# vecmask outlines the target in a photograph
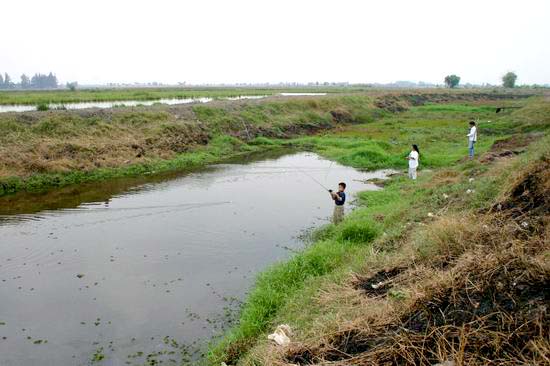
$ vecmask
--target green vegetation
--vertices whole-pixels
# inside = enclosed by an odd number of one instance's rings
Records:
[[[49,110],[49,105],[44,103],[41,103],[36,106],[37,111],[45,111]]]
[[[101,347],[97,349],[92,356],[90,361],[92,364],[96,364],[102,362],[105,358],[104,350],[103,347]]]
[[[450,88],[454,88],[458,85],[460,81],[460,77],[454,74],[450,75],[449,75],[444,78],[445,85]]]
[[[513,72],[507,72],[502,78],[503,83],[503,87],[508,88],[514,88],[517,79],[517,75]]]
[[[249,154],[256,151],[265,151],[258,147],[247,145],[236,139],[228,136],[224,136],[213,139],[208,146],[199,148],[192,152],[180,154],[176,158],[168,160],[152,160],[146,163],[134,164],[117,168],[100,168],[89,171],[71,171],[64,173],[37,174],[25,179],[13,177],[0,181],[0,196],[21,191],[38,192],[57,187],[63,187],[69,185],[123,177],[131,177],[154,174],[170,171],[191,169],[214,163],[243,154]]]
[[[267,99],[260,102],[238,103],[226,102],[209,105],[184,105],[176,107],[160,106],[112,109],[99,112],[51,111],[45,114],[0,114],[0,195],[21,191],[41,191],[48,188],[117,177],[133,176],[191,168],[243,153],[288,146],[314,150],[342,163],[365,169],[406,166],[404,158],[412,142],[420,145],[423,167],[441,167],[463,156],[463,122],[473,117],[478,119],[480,131],[484,136],[478,144],[478,149],[487,149],[495,138],[514,132],[512,108],[498,115],[501,120],[510,120],[509,124],[486,122],[495,117],[492,102],[465,104],[464,100],[499,98],[498,105],[504,105],[499,94],[470,94],[459,92],[455,94],[425,94],[383,95],[376,94],[336,95],[313,98]],[[437,101],[450,98],[462,100],[461,104],[429,104],[431,99]],[[338,133],[317,134],[336,126],[349,126]],[[534,108],[530,113],[536,118],[544,112]],[[523,98],[512,103],[517,107],[526,104]],[[397,106],[406,112],[397,114],[392,112]],[[219,149],[220,141],[224,143],[225,148]]]
[[[416,283],[391,288],[382,303],[368,302],[369,306],[357,306],[366,301],[355,292],[350,277],[361,278],[390,267],[410,266],[411,261],[427,268],[420,278],[415,272],[407,277],[428,284],[433,280],[448,280],[450,274],[437,272],[434,266],[454,268],[454,260],[467,253],[474,258],[489,254],[482,252],[468,252],[498,238],[497,225],[475,216],[485,212],[512,190],[513,183],[510,173],[537,162],[548,150],[548,138],[530,145],[528,153],[510,159],[547,131],[550,125],[550,104],[542,97],[512,99],[513,95],[452,92],[444,94],[428,93],[331,95],[326,97],[286,99],[246,103],[218,102],[214,104],[175,107],[117,108],[99,113],[62,111],[0,115],[0,195],[21,191],[40,191],[48,188],[117,177],[146,175],[201,166],[241,154],[288,147],[314,151],[341,163],[363,169],[406,168],[405,157],[414,143],[420,146],[420,169],[418,182],[395,176],[381,191],[360,193],[359,207],[338,226],[329,225],[315,233],[304,251],[260,274],[243,307],[239,324],[210,348],[209,361],[213,364],[260,364],[297,363],[269,350],[265,335],[280,323],[289,323],[296,331],[295,337],[320,355],[320,359],[331,359],[323,347],[313,341],[324,337],[326,347],[340,348],[332,337],[343,324],[356,324],[360,333],[367,333],[374,319],[383,319],[393,325],[417,301],[423,301],[437,291]],[[479,140],[475,151],[483,157],[473,161],[465,160],[467,123],[472,117],[478,121]],[[496,115],[495,106],[506,108]],[[513,222],[516,228],[524,224]]]
[[[319,99],[301,99],[281,100],[235,105],[231,102],[215,105],[181,106],[175,111],[162,106],[146,108],[121,108],[98,113],[79,113],[71,111],[52,111],[39,117],[25,114],[10,114],[0,115],[0,195],[21,191],[40,191],[48,188],[117,177],[132,176],[176,170],[199,166],[240,154],[278,147],[283,144],[282,139],[275,142],[261,138],[267,136],[283,138],[311,133],[334,127],[337,123],[329,112],[336,110],[345,111],[349,122],[353,122],[354,116],[362,116],[374,110],[371,98],[366,96],[336,96]]]
[[[72,82],[67,82],[66,85],[67,89],[69,89],[69,90],[74,92],[78,86],[78,82],[74,81]]]
[[[427,168],[445,167],[463,157],[465,153],[464,139],[467,132],[466,121],[474,117],[478,120],[480,133],[483,137],[476,148],[481,151],[487,150],[496,139],[518,130],[510,120],[509,115],[500,117],[497,123],[493,105],[470,105],[456,104],[430,105],[412,107],[406,112],[398,114],[390,114],[371,123],[349,126],[340,131],[282,141],[262,139],[259,143],[268,144],[283,144],[316,151],[329,158],[346,165],[368,170],[387,168],[403,168],[407,165],[404,157],[409,154],[412,143],[420,146],[422,167]]]
[[[438,260],[456,258],[469,248],[456,237],[466,227],[452,215],[467,216],[494,205],[496,200],[508,191],[513,183],[510,172],[549,153],[550,140],[546,139],[531,146],[531,153],[515,159],[504,159],[501,164],[491,165],[507,148],[520,151],[550,125],[549,117],[542,114],[550,107],[544,100],[535,98],[528,102],[525,108],[496,117],[492,108],[486,105],[430,105],[415,107],[404,113],[388,116],[372,123],[349,126],[339,131],[319,136],[298,138],[288,141],[291,145],[312,149],[340,162],[361,168],[404,167],[409,144],[416,143],[420,146],[422,168],[434,168],[420,172],[418,182],[401,177],[394,178],[380,191],[363,192],[359,199],[360,206],[338,226],[329,225],[314,234],[312,244],[286,262],[278,263],[259,275],[255,285],[243,307],[239,324],[210,348],[209,361],[214,365],[223,362],[249,365],[294,363],[305,358],[280,358],[283,354],[271,351],[265,336],[279,324],[291,324],[299,341],[307,344],[296,352],[295,357],[304,357],[318,349],[322,360],[321,346],[317,346],[320,334],[327,334],[328,349],[339,344],[328,336],[363,316],[362,296],[354,291],[346,301],[350,288],[350,272],[363,274],[386,268],[386,263],[409,263],[413,257],[432,266],[438,266]],[[487,152],[484,158],[471,161],[465,159],[466,121],[473,116],[480,121],[480,137],[478,155]],[[397,308],[413,303],[418,295],[412,290],[397,288],[388,291],[388,301]],[[369,312],[366,328],[376,323],[376,312],[382,313],[386,307],[385,302]],[[447,225],[430,232],[430,222],[448,214]],[[256,143],[267,145],[281,143],[263,138]],[[339,357],[346,357],[345,348]],[[429,282],[432,271],[425,281]]]

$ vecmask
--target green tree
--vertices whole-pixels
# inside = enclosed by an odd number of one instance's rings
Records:
[[[31,84],[33,88],[40,88],[38,89],[47,88],[57,88],[58,84],[57,77],[50,72],[50,74],[49,75],[41,74],[39,73],[34,75],[31,79]]]
[[[46,87],[53,88],[57,88],[58,84],[57,78],[51,71],[47,77],[46,82]]]
[[[26,89],[30,87],[31,85],[30,78],[24,74],[22,74],[20,78],[21,78],[21,88]]]
[[[4,88],[9,89],[13,87],[13,84],[10,77],[6,72],[4,75]]]
[[[517,79],[517,75],[513,72],[508,72],[502,77],[503,87],[508,88],[514,88]]]
[[[71,82],[67,82],[66,85],[67,88],[72,91],[75,91],[78,85],[79,84],[75,81]]]
[[[444,81],[447,87],[451,88],[455,88],[459,84],[460,80],[460,77],[454,74],[453,74],[445,77]]]

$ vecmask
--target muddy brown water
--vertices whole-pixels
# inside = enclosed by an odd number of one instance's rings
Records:
[[[273,263],[287,258],[304,245],[301,236],[306,230],[328,223],[334,206],[328,195],[313,179],[332,188],[342,179],[348,183],[348,203],[357,191],[380,188],[360,181],[373,177],[383,178],[388,171],[363,172],[331,162],[311,153],[286,153],[253,157],[189,173],[129,180],[120,180],[69,188],[44,195],[21,195],[0,199],[0,366],[117,365],[143,365],[152,360],[163,361],[162,365],[176,365],[189,358],[198,359],[207,342],[228,326],[257,273]]]

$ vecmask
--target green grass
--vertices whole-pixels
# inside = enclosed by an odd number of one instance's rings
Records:
[[[258,364],[253,355],[248,353],[258,342],[266,338],[266,333],[278,324],[287,323],[302,329],[307,329],[315,317],[324,311],[311,303],[315,293],[325,283],[346,277],[352,269],[362,266],[366,258],[372,255],[374,243],[382,237],[388,239],[401,237],[408,229],[408,223],[414,224],[424,221],[430,212],[436,212],[451,200],[455,202],[451,208],[456,211],[484,208],[495,199],[509,175],[505,171],[497,175],[483,175],[487,167],[479,162],[462,159],[467,155],[466,136],[469,118],[474,114],[480,122],[480,140],[477,148],[478,154],[489,149],[494,141],[522,131],[521,115],[515,121],[510,114],[495,117],[493,107],[483,106],[447,105],[442,109],[431,106],[412,109],[402,114],[389,116],[368,124],[356,125],[320,136],[297,138],[284,143],[290,145],[316,151],[341,163],[365,169],[372,169],[392,167],[406,168],[404,157],[409,151],[409,144],[418,143],[421,150],[421,168],[432,168],[431,172],[420,172],[418,181],[412,181],[403,177],[394,178],[380,191],[363,192],[359,196],[359,208],[346,217],[343,223],[337,226],[329,225],[315,233],[313,243],[287,261],[276,264],[259,276],[243,307],[238,325],[230,331],[218,342],[211,346],[208,360],[211,365],[219,365],[223,360],[229,364]],[[280,144],[280,141],[262,138],[255,144],[267,145]],[[540,99],[528,101],[546,109]],[[543,150],[547,140],[538,144],[538,151]],[[396,302],[405,294],[395,293]],[[544,123],[539,123],[539,131],[546,128]],[[432,249],[425,247],[421,252],[429,253]],[[468,179],[476,175],[475,181]]]
[[[411,110],[414,112],[442,112],[465,113],[495,113],[495,106],[479,105],[451,104],[428,104],[423,106],[412,107]]]
[[[494,107],[457,105],[449,104],[436,109],[432,106],[414,107],[404,113],[389,115],[369,123],[354,125],[336,133],[332,132],[321,135],[296,138],[285,142],[286,144],[315,151],[340,163],[362,169],[371,170],[386,168],[405,168],[407,164],[405,158],[410,151],[412,143],[419,145],[421,153],[421,168],[434,168],[446,166],[464,157],[467,153],[467,143],[468,121],[474,114],[479,122],[480,138],[476,146],[478,152],[485,152],[495,141],[517,131],[513,129],[509,116],[495,117]],[[277,143],[263,138],[262,143]],[[359,111],[353,115],[363,113]]]
[[[340,226],[328,225],[315,234],[318,240],[288,261],[277,264],[259,275],[253,290],[244,305],[238,326],[229,332],[222,340],[211,348],[209,355],[209,364],[216,365],[223,361],[233,364],[258,364],[253,355],[247,353],[258,341],[262,343],[268,331],[283,323],[290,324],[296,329],[303,329],[305,333],[315,318],[327,311],[313,300],[326,283],[339,282],[348,277],[349,273],[364,266],[365,260],[373,255],[373,243],[382,238],[398,238],[426,219],[428,213],[435,212],[449,201],[442,199],[444,193],[457,203],[452,210],[457,212],[487,207],[494,201],[509,175],[505,172],[496,177],[484,177],[469,183],[469,173],[463,173],[459,182],[449,185],[440,185],[433,188],[426,184],[434,177],[434,173],[426,173],[416,183],[404,178],[395,178],[381,191],[368,191],[360,194],[360,207],[348,216]],[[418,253],[421,256],[437,255],[437,249],[429,241],[419,241]],[[481,168],[479,162],[459,164],[453,169],[457,171]],[[396,292],[393,297],[398,300],[405,294]],[[466,194],[466,189],[471,189],[476,193]],[[543,144],[539,144],[539,151],[544,149]]]
[[[315,234],[318,240],[288,261],[279,263],[259,275],[252,291],[242,309],[239,325],[228,333],[223,340],[212,347],[209,356],[210,364],[215,365],[223,361],[233,364],[254,345],[258,337],[282,318],[295,324],[296,318],[287,318],[285,309],[294,306],[304,292],[309,293],[321,283],[315,279],[330,276],[337,270],[362,257],[372,250],[372,242],[384,233],[391,232],[395,235],[403,229],[394,227],[397,221],[392,214],[403,214],[411,200],[401,200],[402,187],[411,187],[411,182],[398,178],[382,191],[363,192],[360,199],[364,204],[368,201],[368,206],[354,211],[339,226],[328,225]],[[375,215],[388,215],[384,222],[379,222],[374,219]]]

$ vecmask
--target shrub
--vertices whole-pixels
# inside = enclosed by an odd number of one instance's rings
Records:
[[[36,106],[37,111],[48,111],[50,109],[48,104],[44,103],[41,103]]]

